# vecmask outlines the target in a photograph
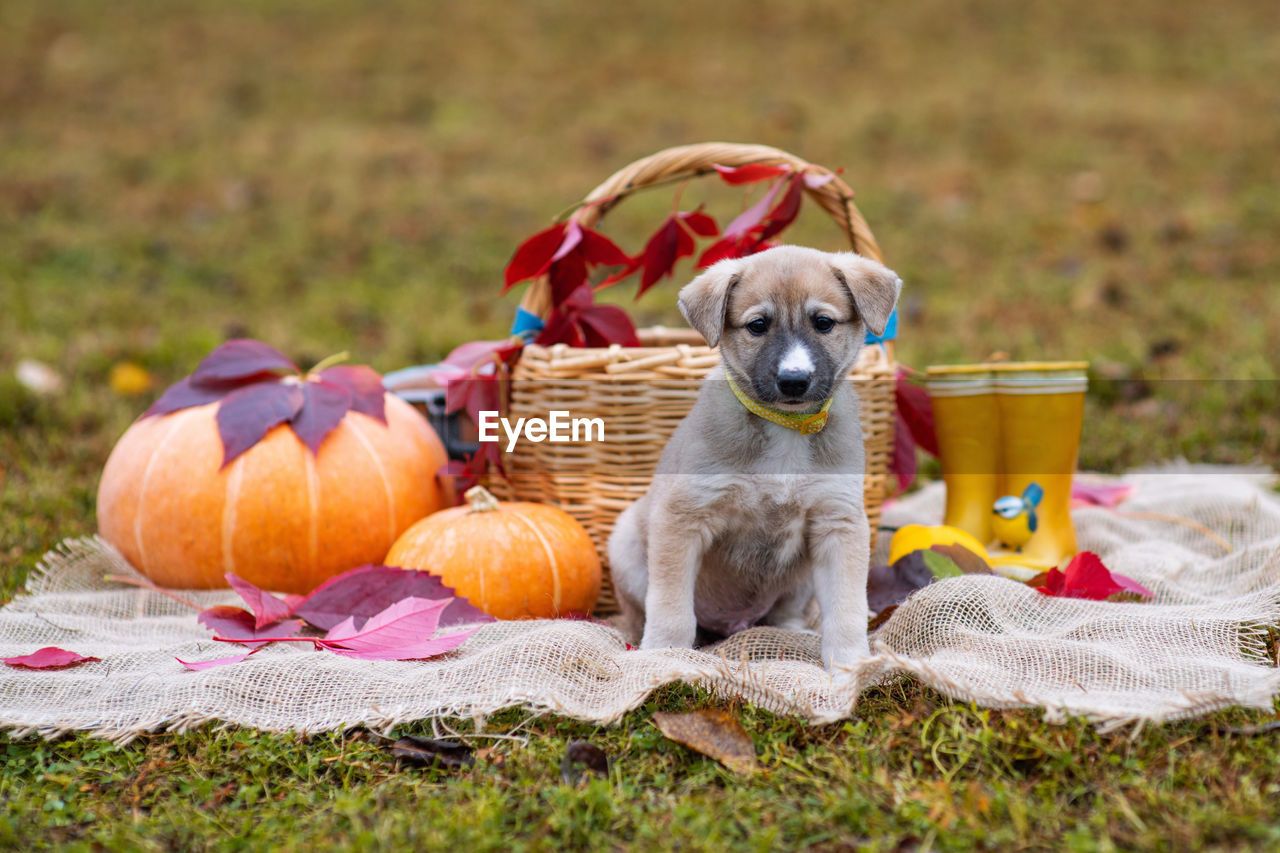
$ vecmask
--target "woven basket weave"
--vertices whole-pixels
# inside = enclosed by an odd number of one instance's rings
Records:
[[[583,348],[526,346],[513,372],[508,418],[545,417],[553,410],[568,410],[574,418],[602,418],[606,440],[559,443],[521,441],[505,459],[506,479],[493,478],[492,487],[501,497],[557,505],[585,525],[603,559],[615,516],[645,493],[667,439],[694,404],[703,378],[719,361],[719,355],[695,331],[654,328],[639,331],[642,347]],[[589,194],[571,218],[584,226],[592,226],[613,206],[636,189],[714,173],[714,165],[789,164],[797,169],[825,175],[831,172],[778,149],[756,145],[709,143],[667,149],[635,162],[615,173]],[[887,492],[895,414],[895,367],[891,347],[867,346],[851,374],[859,393],[866,454],[865,501],[874,541],[881,505]],[[853,200],[853,192],[836,176],[819,188],[805,190],[843,230],[854,252],[881,261],[881,252]],[[521,304],[524,309],[545,318],[550,306],[550,283],[544,277],[532,283]],[[609,614],[617,607],[607,576],[597,613]]]

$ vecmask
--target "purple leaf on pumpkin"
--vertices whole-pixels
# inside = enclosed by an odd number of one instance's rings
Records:
[[[289,605],[283,600],[232,573],[223,575],[233,590],[245,601],[255,618],[255,628],[260,629],[264,626],[288,617],[292,614]]]
[[[59,669],[73,666],[88,662],[100,661],[100,658],[81,655],[75,652],[56,647],[50,646],[39,649],[31,654],[2,658],[0,660],[10,667],[29,669]]]
[[[318,454],[320,447],[324,440],[341,422],[352,405],[352,394],[346,387],[321,380],[316,381],[308,380],[300,384],[304,402],[291,421],[292,430],[314,455]]]
[[[317,375],[323,381],[346,388],[351,394],[350,410],[370,416],[385,424],[385,389],[381,376],[370,367],[357,365],[340,365],[321,370]]]
[[[227,395],[218,409],[216,419],[224,450],[223,467],[254,446],[273,428],[292,419],[302,406],[305,397],[297,384],[280,382],[266,382],[245,386]]]
[[[240,338],[229,340],[216,348],[202,360],[190,378],[198,384],[204,384],[240,381],[282,371],[298,373],[298,368],[286,357],[273,347],[256,340]]]
[[[411,597],[430,599],[453,598],[440,617],[440,627],[446,627],[457,624],[495,621],[441,582],[439,577],[428,572],[367,564],[325,581],[294,608],[293,613],[319,629],[328,631],[348,617],[354,617],[354,627],[359,630],[366,620],[398,601]]]
[[[194,383],[190,376],[170,385],[163,393],[144,413],[144,417],[167,414],[179,410],[216,402],[224,397],[237,386],[225,384],[201,386]]]

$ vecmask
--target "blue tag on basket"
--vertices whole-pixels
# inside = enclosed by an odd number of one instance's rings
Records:
[[[898,312],[896,307],[891,314],[881,335],[875,335],[868,330],[865,336],[865,343],[868,345],[891,341],[896,339],[898,324]]]
[[[510,332],[511,336],[519,336],[527,343],[531,342],[542,330],[545,324],[540,317],[518,306],[516,312]]]

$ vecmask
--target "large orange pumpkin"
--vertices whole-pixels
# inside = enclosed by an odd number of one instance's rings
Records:
[[[163,586],[190,588],[226,587],[225,573],[234,573],[265,589],[305,594],[327,578],[362,564],[380,562],[390,544],[416,521],[446,505],[435,472],[447,461],[443,446],[425,419],[402,399],[385,395],[386,424],[359,412],[348,412],[313,455],[287,424],[274,427],[261,441],[223,468],[223,447],[215,421],[217,402],[138,420],[125,432],[108,459],[98,491],[98,531],[143,574]]]
[[[466,492],[468,505],[446,509],[424,518],[403,534],[383,560],[389,566],[426,570],[440,576],[445,584],[490,615],[500,619],[553,618],[572,613],[589,614],[599,598],[602,579],[601,563],[588,533],[571,515],[557,508],[529,502],[499,502],[480,486]]]

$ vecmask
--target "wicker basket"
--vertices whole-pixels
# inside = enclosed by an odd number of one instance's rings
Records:
[[[567,410],[576,418],[601,418],[606,426],[604,441],[520,443],[506,458],[506,481],[495,478],[491,485],[502,496],[554,505],[568,511],[586,527],[604,560],[607,541],[616,515],[645,493],[666,441],[694,404],[703,378],[720,358],[695,331],[658,328],[639,331],[642,347],[583,348],[526,346],[514,370],[508,417],[546,417],[551,410]],[[751,163],[790,164],[798,169],[829,173],[781,150],[755,145],[708,143],[667,149],[626,166],[598,186],[583,202],[608,201],[580,206],[571,217],[583,226],[593,226],[612,206],[633,191],[647,186],[713,173],[715,164],[737,166]],[[890,346],[867,346],[850,376],[857,381],[866,453],[865,502],[874,537],[887,486],[895,416],[895,366]],[[868,258],[883,259],[871,232],[853,203],[853,192],[837,177],[808,193],[842,229],[853,249]],[[521,307],[545,318],[549,308],[549,285],[545,278],[533,282]],[[597,612],[608,614],[617,608],[608,575]]]

